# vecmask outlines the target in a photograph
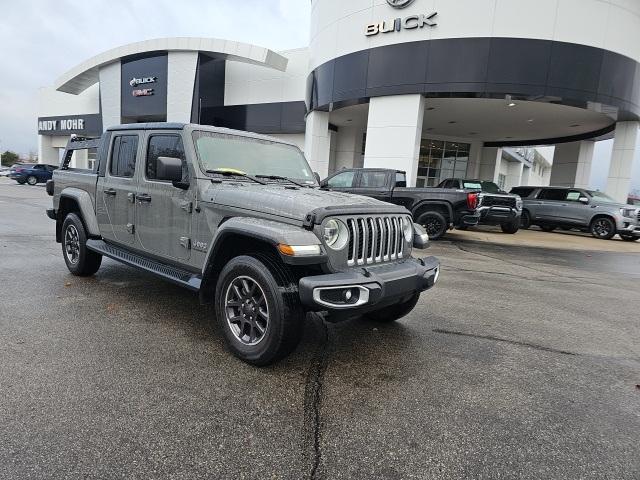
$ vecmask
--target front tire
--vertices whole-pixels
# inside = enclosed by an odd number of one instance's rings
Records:
[[[431,212],[427,212],[420,215],[417,221],[418,224],[423,226],[427,232],[430,240],[439,240],[444,236],[447,230],[447,222],[444,216],[438,212],[433,211]]]
[[[68,269],[73,275],[80,276],[89,276],[95,274],[101,265],[102,255],[92,251],[86,247],[87,235],[83,224],[78,215],[74,213],[70,213],[66,217],[63,223],[62,230],[62,250],[64,259]]]
[[[616,226],[612,219],[605,217],[600,217],[595,219],[591,222],[590,229],[590,233],[596,238],[604,240],[608,240],[612,238],[616,233]]]
[[[22,178],[18,179],[16,179],[16,182],[20,185],[22,185],[26,183],[26,179]]]
[[[640,240],[640,237],[628,234],[619,234],[623,241],[631,242],[634,242]]]
[[[33,186],[37,184],[37,178],[34,176],[28,176],[26,180],[26,182],[29,184],[27,185]]]
[[[501,228],[503,232],[509,234],[513,234],[517,233],[520,227],[520,219],[517,219],[513,221],[508,223],[501,224]]]
[[[246,362],[258,366],[265,366],[283,358],[293,351],[299,343],[304,327],[304,312],[301,306],[297,292],[288,287],[296,284],[288,268],[270,257],[262,256],[258,258],[249,256],[239,256],[229,261],[222,271],[218,279],[215,295],[215,306],[216,316],[228,347],[237,357]]]
[[[400,319],[409,314],[415,307],[421,294],[417,293],[408,299],[408,300],[379,309],[366,314],[365,317],[370,320],[382,323],[390,323]]]

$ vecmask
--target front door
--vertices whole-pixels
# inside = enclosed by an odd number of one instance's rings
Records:
[[[585,226],[588,225],[592,212],[592,208],[590,205],[580,202],[580,198],[588,198],[586,194],[580,190],[575,190],[571,189],[567,195],[564,209],[566,212],[567,221],[573,224]]]
[[[108,163],[104,177],[98,179],[96,202],[98,202],[97,215],[101,233],[106,240],[128,245],[133,244],[134,240],[135,205],[134,201],[137,184],[134,176],[137,158],[139,157],[139,134],[129,134],[123,135],[116,135],[112,139]]]
[[[169,182],[157,179],[156,170],[158,156],[180,158],[183,162],[183,180],[188,181],[190,177],[182,140],[179,134],[151,133],[147,136],[145,161],[140,163],[139,181],[136,196],[136,232],[142,248],[149,253],[168,259],[185,260],[190,257],[191,243],[191,225],[194,196],[196,185],[192,185],[186,190],[175,187]]]

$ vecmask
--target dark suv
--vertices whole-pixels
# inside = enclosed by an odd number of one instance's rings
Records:
[[[520,197],[514,193],[509,194],[500,189],[498,185],[493,182],[474,179],[448,178],[442,181],[437,188],[456,189],[461,189],[469,191],[480,192],[479,197],[479,204],[478,211],[480,215],[479,225],[500,225],[504,233],[513,234],[517,233],[520,227],[520,219],[522,211],[522,201]]]
[[[9,174],[9,178],[16,180],[18,184],[22,184],[26,183],[30,185],[35,185],[38,183],[45,183],[52,178],[53,171],[58,167],[44,164],[17,164],[12,166]]]
[[[611,239],[617,232],[624,241],[636,241],[640,239],[640,208],[620,203],[601,192],[579,188],[557,187],[516,187],[510,192],[519,195],[523,198],[522,228],[528,228],[532,225],[538,225],[543,230],[549,232],[557,228],[561,228],[566,230],[575,229],[591,233],[595,237],[601,239]]]

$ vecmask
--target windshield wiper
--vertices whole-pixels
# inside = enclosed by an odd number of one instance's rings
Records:
[[[224,176],[237,176],[241,177],[246,178],[262,185],[267,185],[267,183],[241,171],[237,170],[231,170],[222,168],[218,169],[206,170],[206,173],[223,175]]]
[[[312,186],[307,184],[303,184],[284,176],[274,175],[254,175],[258,178],[263,178],[271,180],[284,180],[301,187],[309,187],[311,188]]]

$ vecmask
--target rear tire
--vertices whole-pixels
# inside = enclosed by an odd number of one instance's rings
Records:
[[[631,242],[634,242],[640,240],[640,237],[628,234],[619,234],[623,241]]]
[[[520,219],[517,219],[509,223],[507,223],[501,224],[501,228],[503,232],[509,234],[513,234],[517,233],[520,227]]]
[[[37,184],[37,178],[34,176],[28,176],[26,180],[26,182],[29,184],[27,185],[33,186]]]
[[[64,259],[68,269],[73,275],[80,276],[89,276],[95,274],[101,265],[102,255],[92,251],[86,247],[87,235],[83,224],[79,216],[74,213],[69,213],[64,220],[62,228],[62,250]]]
[[[524,210],[522,213],[520,223],[520,228],[526,230],[530,228],[531,226],[531,219],[530,215],[528,211]]]
[[[379,309],[364,315],[366,319],[382,323],[390,323],[400,319],[409,314],[415,307],[421,294],[417,293],[408,299],[408,300]]]
[[[440,240],[446,233],[448,224],[445,218],[441,213],[433,211],[429,212],[426,212],[420,215],[417,221],[418,224],[423,226],[427,232],[430,240]]]
[[[554,225],[541,225],[540,228],[545,232],[553,232],[557,227]]]
[[[607,217],[600,217],[593,220],[590,225],[590,233],[596,238],[604,240],[608,240],[612,238],[616,233],[616,226],[613,220]]]
[[[216,316],[229,350],[241,360],[257,366],[269,365],[283,358],[293,351],[299,343],[304,327],[305,315],[300,303],[297,291],[293,292],[291,288],[281,288],[296,285],[288,267],[269,257],[261,255],[257,257],[247,256],[238,256],[229,261],[220,274],[217,282],[215,296],[215,306]]]

